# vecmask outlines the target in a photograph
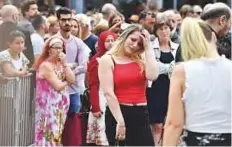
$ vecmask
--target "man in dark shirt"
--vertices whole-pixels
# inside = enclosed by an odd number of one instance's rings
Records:
[[[90,56],[90,58],[94,56],[97,52],[96,48],[95,46],[98,40],[98,37],[92,33],[91,32],[91,23],[90,25],[91,20],[87,15],[83,14],[78,14],[75,16],[75,20],[76,19],[79,21],[81,29],[82,35],[81,33],[81,38],[85,44],[89,47],[91,51]]]

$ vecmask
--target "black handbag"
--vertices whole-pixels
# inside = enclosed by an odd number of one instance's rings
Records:
[[[87,90],[86,88],[83,94],[84,95],[81,95],[80,99],[81,97],[81,104],[82,104],[80,112],[84,113],[88,113],[90,110],[91,104],[90,103],[89,94],[89,90],[87,87]]]

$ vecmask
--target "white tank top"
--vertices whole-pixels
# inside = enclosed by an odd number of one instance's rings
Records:
[[[219,58],[214,60],[204,59],[200,59],[191,61],[184,63],[185,73],[186,77],[185,78],[185,84],[186,88],[184,92],[183,99],[185,106],[186,115],[185,129],[193,132],[204,133],[231,133],[231,80],[232,62],[224,57]]]

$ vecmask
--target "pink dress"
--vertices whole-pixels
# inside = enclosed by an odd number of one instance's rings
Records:
[[[38,73],[37,71],[36,82],[36,100],[35,104],[36,108],[36,112],[35,117],[36,117],[35,130],[35,146],[58,146],[62,145],[61,143],[61,139],[65,121],[69,107],[69,95],[66,89],[61,92],[57,92],[51,85],[48,81],[39,77],[38,78]],[[56,71],[58,78],[60,79],[63,77],[62,74],[64,72]]]

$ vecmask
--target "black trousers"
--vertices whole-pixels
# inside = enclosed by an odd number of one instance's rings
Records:
[[[120,105],[121,110],[123,115],[126,126],[126,139],[123,141],[118,142],[115,138],[116,132],[116,121],[113,116],[109,108],[107,107],[105,116],[106,128],[106,133],[108,141],[110,146],[113,146],[117,144],[120,146],[154,146],[154,143],[150,126],[147,106],[130,106]]]
[[[198,133],[185,130],[184,134],[182,139],[184,144],[188,146],[231,146],[231,134],[223,134],[205,133]]]

